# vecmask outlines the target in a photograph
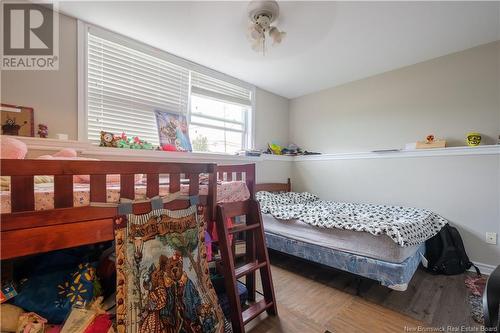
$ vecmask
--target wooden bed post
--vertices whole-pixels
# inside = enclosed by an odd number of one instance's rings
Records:
[[[209,228],[209,232],[211,231],[213,226],[213,222],[216,218],[217,192],[217,164],[209,164],[208,181],[208,190],[207,203],[208,215],[207,213],[208,219],[207,224]]]

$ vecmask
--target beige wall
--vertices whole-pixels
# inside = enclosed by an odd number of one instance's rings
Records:
[[[500,41],[400,69],[295,99],[290,101],[290,139],[308,149],[325,152],[364,151],[375,149],[398,148],[432,133],[444,138],[453,146],[461,146],[466,132],[473,130],[483,133],[487,144],[495,143],[500,131]],[[460,230],[471,260],[489,265],[500,265],[500,245],[490,245],[485,242],[485,232],[500,232],[500,155],[478,155],[410,158],[358,159],[296,162],[292,165],[292,178],[294,190],[316,192],[321,198],[339,201],[402,205],[426,208],[442,215]]]
[[[307,149],[325,152],[356,151],[363,151],[375,149],[400,148],[408,143],[423,139],[428,133],[434,133],[437,137],[446,138],[451,146],[463,146],[466,132],[476,131],[485,135],[484,143],[495,143],[500,131],[499,75],[500,41],[403,68],[294,99],[290,101],[290,137],[291,141]]]
[[[362,202],[380,204],[403,205],[428,209],[438,213],[459,228],[471,261],[497,266],[500,262],[500,245],[490,245],[485,242],[485,232],[496,232],[500,235],[499,189],[500,173],[500,155],[468,155],[466,156],[442,156],[438,157],[365,159],[295,162],[292,166],[292,178],[294,191],[309,191],[317,194],[324,199],[345,202]]]
[[[287,146],[289,138],[289,119],[288,114],[289,104],[289,100],[266,91],[257,88],[256,95],[256,111],[257,109],[255,120],[256,124],[255,135],[255,147],[258,149],[266,149],[267,143],[271,142]]]
[[[77,27],[75,19],[60,14],[60,38],[59,71],[2,71],[1,78],[1,91],[0,98],[3,103],[34,107],[35,127],[40,123],[44,123],[48,125],[50,137],[54,137],[56,133],[63,133],[68,134],[70,139],[77,139]]]

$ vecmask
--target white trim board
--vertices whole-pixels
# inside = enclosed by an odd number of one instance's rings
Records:
[[[490,275],[496,267],[497,266],[482,263],[480,262],[473,262],[479,269],[483,275]],[[468,270],[471,272],[476,272],[473,266]]]
[[[86,155],[97,155],[115,158],[119,157],[123,157],[136,159],[145,158],[149,161],[165,161],[166,158],[173,161],[177,159],[199,161],[205,160],[210,161],[220,160],[223,161],[252,161],[271,160],[295,162],[342,160],[366,159],[403,158],[449,156],[490,155],[500,155],[500,145],[489,145],[474,147],[453,147],[441,149],[435,149],[403,151],[379,153],[374,152],[344,153],[298,156],[286,156],[262,154],[260,157],[250,157],[225,154],[199,153],[185,153],[139,150],[129,150],[113,148],[106,148],[98,147],[88,142],[72,140],[44,139],[33,137],[26,137],[16,136],[15,138],[25,142],[30,150],[58,151],[64,148],[72,148]]]
[[[294,157],[294,161],[298,162],[315,161],[345,160],[362,159],[374,159],[397,158],[413,158],[424,157],[447,156],[485,155],[500,155],[500,145],[483,145],[485,146],[469,147],[454,147],[434,149],[402,150],[398,151],[376,152],[331,153],[327,154],[298,156]]]
[[[236,162],[240,163],[244,162],[251,163],[262,161],[293,161],[285,156],[268,155],[264,154],[257,157],[232,155],[228,154],[185,152],[169,152],[154,150],[140,150],[99,147],[93,146],[88,149],[81,151],[81,156],[100,158],[104,160],[120,160],[154,162],[187,162],[206,163],[210,162],[217,163],[217,162],[228,163]]]

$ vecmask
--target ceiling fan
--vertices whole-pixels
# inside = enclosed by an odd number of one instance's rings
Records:
[[[279,6],[276,0],[252,0],[248,6],[249,25],[248,32],[248,36],[252,44],[252,49],[257,52],[262,52],[265,56],[266,48],[266,40],[267,38],[271,39],[274,45],[280,44],[285,36],[286,32],[281,31],[274,25],[271,23],[275,22],[279,15]]]

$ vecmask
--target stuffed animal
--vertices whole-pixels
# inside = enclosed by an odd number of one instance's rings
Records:
[[[114,134],[109,132],[101,131],[100,138],[100,146],[103,147],[117,147],[117,141],[118,141]]]
[[[24,313],[23,309],[17,306],[10,304],[2,304],[0,308],[1,318],[0,332],[16,332],[17,326],[18,321],[20,316]]]
[[[48,136],[48,126],[44,124],[39,124],[38,126],[38,130],[37,134],[41,137],[39,138],[47,138]]]
[[[21,333],[44,333],[45,329],[45,325],[47,322],[47,320],[33,312],[29,312],[31,313],[26,313],[21,315],[19,319],[18,326],[16,332]]]
[[[28,151],[27,146],[25,143],[17,139],[8,137],[2,137],[1,140],[0,157],[3,159],[24,159]]]

